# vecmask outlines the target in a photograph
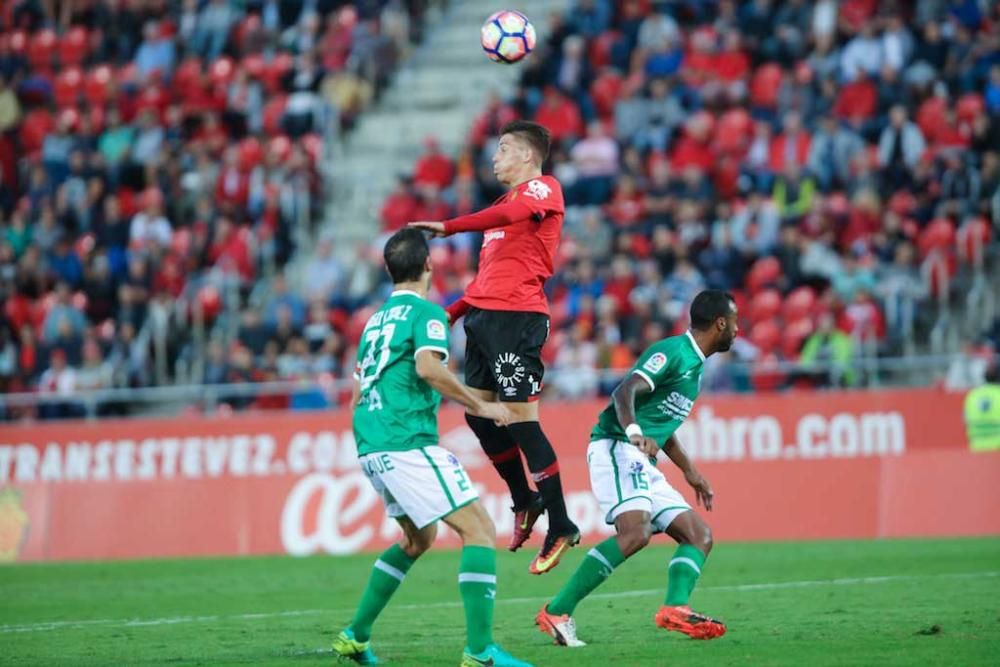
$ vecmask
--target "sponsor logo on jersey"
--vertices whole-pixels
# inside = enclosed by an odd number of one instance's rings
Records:
[[[493,241],[498,240],[505,238],[505,231],[491,231],[484,234],[482,246],[484,248],[488,245]]]
[[[667,361],[665,354],[658,352],[651,355],[643,365],[643,369],[652,373],[657,373],[663,369]]]
[[[683,421],[687,418],[694,404],[693,400],[675,391],[670,393],[668,397],[659,403],[658,408],[661,412],[671,418]]]
[[[440,320],[430,320],[427,324],[427,337],[432,340],[446,340],[447,336],[445,325]]]
[[[526,371],[520,358],[517,354],[511,353],[501,353],[497,358],[494,367],[494,373],[498,383],[506,390],[515,388],[520,383],[524,380]],[[508,397],[514,395],[516,389],[514,393],[507,393]]]
[[[551,188],[540,180],[533,180],[528,183],[524,192],[526,196],[529,196],[539,201],[547,199],[552,192]]]

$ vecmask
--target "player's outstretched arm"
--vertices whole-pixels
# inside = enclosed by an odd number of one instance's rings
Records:
[[[687,481],[695,491],[697,499],[708,511],[712,511],[714,493],[709,483],[695,467],[688,457],[676,436],[672,435],[664,445],[664,451],[668,457],[684,474]]]
[[[613,393],[612,397],[619,423],[624,426],[626,434],[632,444],[636,446],[645,454],[651,458],[655,458],[659,450],[658,444],[651,438],[645,437],[635,415],[635,399],[637,395],[652,391],[648,382],[640,375],[633,373],[620,383]]]
[[[441,222],[433,222],[423,221],[411,222],[408,226],[428,231],[436,236],[448,236],[459,232],[482,231],[505,226],[531,218],[537,214],[522,198],[493,206],[480,211]]]
[[[471,414],[495,421],[499,424],[505,426],[511,422],[512,415],[505,405],[498,402],[483,401],[469,390],[442,362],[442,358],[438,353],[431,350],[422,350],[416,354],[416,373],[442,395],[461,404],[467,408]]]

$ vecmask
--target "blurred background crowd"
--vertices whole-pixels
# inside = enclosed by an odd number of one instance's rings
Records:
[[[607,393],[645,345],[686,328],[686,304],[703,287],[730,289],[738,298],[745,333],[732,353],[712,362],[706,389],[739,391],[856,385],[873,380],[866,368],[880,360],[964,350],[964,359],[941,378],[955,387],[974,383],[994,361],[1000,334],[993,299],[1000,204],[1000,4],[974,1],[574,0],[565,12],[533,16],[542,37],[513,90],[483,91],[483,107],[458,155],[444,153],[432,136],[415,165],[400,165],[399,185],[382,203],[371,233],[380,239],[412,220],[439,220],[480,209],[502,194],[489,164],[499,127],[515,117],[531,118],[549,127],[556,142],[546,170],[561,179],[568,207],[556,275],[549,283],[553,334],[545,349],[552,391],[567,398]],[[323,164],[428,30],[426,1],[12,0],[0,13],[0,390],[61,395],[109,387],[302,381],[303,389],[231,398],[232,407],[320,407],[342,400],[359,332],[388,290],[378,239],[346,260],[329,232]],[[466,235],[434,242],[434,299],[447,305],[476,273],[479,239]],[[7,417],[82,415],[78,400],[7,410]],[[127,402],[108,400],[95,408],[104,414],[128,410]],[[455,328],[453,364],[461,371],[462,330]]]

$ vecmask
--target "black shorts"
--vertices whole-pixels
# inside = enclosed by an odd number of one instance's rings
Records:
[[[541,392],[544,367],[541,358],[542,348],[549,334],[549,316],[534,312],[484,310],[473,307],[465,315],[464,325],[467,336],[465,367],[466,384],[472,388],[496,392],[499,400],[507,402],[525,402],[535,400]]]

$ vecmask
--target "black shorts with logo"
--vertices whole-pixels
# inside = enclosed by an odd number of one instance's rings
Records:
[[[464,325],[467,337],[465,367],[466,384],[472,388],[496,392],[499,400],[507,402],[524,402],[535,400],[541,392],[544,367],[541,358],[542,348],[549,334],[549,316],[534,312],[484,310],[473,307],[465,315]]]

